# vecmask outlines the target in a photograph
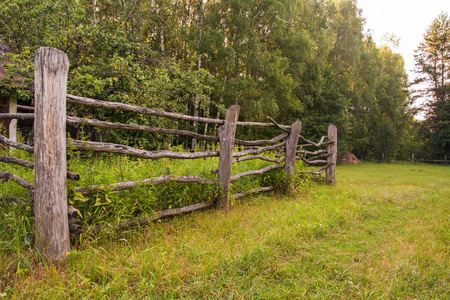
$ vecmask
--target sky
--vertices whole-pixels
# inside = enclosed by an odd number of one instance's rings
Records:
[[[359,6],[362,10],[362,17],[366,20],[365,31],[370,30],[374,40],[378,46],[386,44],[383,40],[384,34],[393,34],[400,38],[399,47],[393,50],[401,54],[405,61],[405,68],[411,82],[413,80],[414,58],[414,52],[422,41],[425,33],[433,21],[442,12],[450,14],[450,0],[357,0]]]
[[[403,56],[405,63],[405,69],[408,75],[409,81],[413,81],[415,77],[414,72],[414,52],[423,40],[423,36],[435,18],[436,19],[442,11],[450,15],[450,0],[357,0],[358,7],[362,9],[362,17],[367,21],[364,28],[365,32],[370,31],[374,40],[378,46],[386,44],[382,37],[393,34],[400,39],[398,48],[393,50]],[[414,106],[421,107],[427,99],[423,98],[417,100]],[[420,120],[424,120],[424,113],[422,112],[415,116]]]

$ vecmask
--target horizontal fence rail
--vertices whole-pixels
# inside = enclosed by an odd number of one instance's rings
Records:
[[[419,163],[436,164],[447,166],[447,164],[450,165],[450,160],[448,160],[447,155],[444,155],[443,159],[430,159],[418,158],[414,152],[411,156],[411,161],[410,159],[411,164]],[[391,161],[390,157],[386,157],[385,153],[382,153],[380,162],[385,163]],[[396,161],[405,161],[403,162],[409,161],[404,159],[397,160],[399,159],[393,159]]]
[[[189,121],[207,123],[217,124],[219,125],[224,124],[225,120],[217,119],[200,117],[185,115],[162,111],[122,103],[112,102],[105,101],[71,95],[67,94],[67,103],[75,104],[94,107],[101,108],[106,108],[124,111],[134,112],[149,115],[168,118],[172,119]],[[246,122],[237,122],[237,125],[242,126],[272,127],[274,126],[283,128],[284,130],[288,130],[291,128],[289,126],[273,124],[274,123]]]
[[[159,177],[141,180],[139,181],[131,181],[115,183],[107,185],[92,185],[86,188],[84,187],[76,187],[74,192],[78,192],[84,195],[100,192],[109,191],[115,191],[126,190],[134,188],[138,186],[147,185],[152,185],[161,184],[169,182],[194,182],[200,184],[213,184],[218,181],[204,179],[197,175],[195,176],[181,176],[167,175],[165,176]]]
[[[152,151],[144,150],[120,144],[101,142],[93,142],[77,140],[67,142],[69,146],[76,148],[74,149],[85,151],[89,150],[95,152],[112,153],[125,154],[136,157],[148,159],[170,158],[175,159],[194,159],[210,157],[215,157],[219,156],[219,151],[206,151],[191,153],[169,151],[169,150]]]
[[[0,114],[0,119],[34,120],[36,143],[34,147],[13,141],[0,134],[0,143],[35,155],[35,162],[4,156],[0,156],[0,162],[13,164],[34,169],[34,184],[9,172],[0,172],[0,178],[13,181],[30,190],[30,201],[35,200],[34,207],[37,223],[35,224],[37,245],[39,251],[50,260],[63,260],[70,247],[68,236],[69,231],[77,233],[97,232],[103,228],[99,225],[84,229],[73,221],[78,211],[67,205],[67,195],[66,178],[78,181],[83,174],[78,174],[67,171],[66,156],[66,149],[104,153],[113,153],[147,159],[195,159],[211,157],[218,157],[218,167],[209,173],[217,175],[217,179],[205,179],[198,176],[178,176],[172,175],[106,184],[100,184],[74,188],[74,192],[83,195],[108,191],[122,191],[140,186],[162,184],[170,182],[188,182],[200,184],[217,184],[219,188],[218,200],[156,212],[150,216],[137,218],[121,222],[118,228],[145,223],[162,217],[214,206],[227,210],[230,202],[230,183],[247,176],[261,175],[272,170],[284,168],[286,176],[286,188],[293,190],[292,176],[295,172],[295,161],[302,160],[306,165],[326,164],[319,171],[301,171],[313,175],[317,175],[327,172],[327,181],[334,183],[334,171],[336,163],[337,132],[335,125],[330,125],[327,137],[322,137],[318,144],[300,136],[301,122],[296,120],[291,126],[281,125],[268,116],[270,123],[248,122],[238,122],[240,107],[236,105],[229,107],[224,119],[217,119],[191,116],[161,111],[154,109],[70,95],[66,93],[66,84],[68,60],[63,52],[50,48],[40,48],[36,53],[36,93],[35,108],[27,107],[28,111],[35,111],[35,113]],[[78,128],[83,125],[114,130],[119,129],[190,137],[194,139],[218,143],[220,151],[176,152],[168,150],[151,151],[113,143],[66,139],[66,125]],[[70,116],[66,116],[66,103],[101,108],[125,111],[183,121],[217,124],[217,136],[201,134],[188,130],[178,130],[131,124],[127,124]],[[235,139],[237,126],[275,127],[283,132],[274,138],[251,141]],[[273,164],[257,170],[252,170],[232,175],[232,165],[250,160],[262,160]],[[274,186],[266,186],[231,195],[235,199],[254,193],[270,191],[274,190]],[[265,157],[262,153],[280,151],[280,156],[276,158]],[[306,151],[302,148],[327,146],[327,150]],[[237,151],[236,145],[256,148]],[[299,144],[300,139],[308,144]],[[59,162],[53,165],[56,156]],[[52,181],[55,176],[56,183]]]

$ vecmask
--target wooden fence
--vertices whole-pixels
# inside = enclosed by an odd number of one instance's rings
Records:
[[[194,159],[208,157],[219,157],[218,168],[210,173],[217,174],[217,180],[209,180],[196,176],[177,176],[169,175],[161,177],[103,185],[76,187],[76,191],[86,195],[101,190],[127,190],[142,184],[159,184],[167,182],[194,182],[200,184],[211,184],[218,183],[220,187],[219,196],[216,201],[199,203],[190,206],[157,212],[152,216],[137,218],[120,223],[119,227],[146,222],[162,217],[209,207],[214,205],[225,210],[229,209],[230,198],[229,193],[230,183],[246,176],[262,174],[274,169],[283,168],[286,174],[286,185],[288,189],[293,190],[292,176],[295,172],[295,161],[300,160],[309,165],[326,164],[317,171],[301,171],[316,176],[326,173],[326,180],[331,183],[335,183],[335,169],[337,154],[337,126],[329,125],[328,136],[323,136],[317,144],[300,136],[301,122],[297,121],[290,126],[280,125],[269,117],[270,123],[245,122],[238,121],[240,108],[237,104],[229,107],[224,120],[176,114],[120,103],[115,103],[70,95],[66,94],[68,65],[68,59],[64,52],[46,47],[37,50],[35,57],[35,113],[0,114],[0,119],[35,119],[34,131],[35,143],[34,147],[13,141],[0,134],[0,143],[34,154],[35,163],[11,157],[0,156],[0,162],[11,163],[34,169],[34,184],[12,173],[0,171],[0,178],[11,180],[30,191],[30,202],[34,202],[36,241],[37,249],[51,261],[64,260],[65,254],[70,251],[69,231],[81,231],[79,226],[68,221],[75,216],[77,211],[67,205],[67,179],[79,181],[80,175],[67,171],[66,156],[66,148],[70,144],[66,139],[66,124],[77,127],[83,124],[110,129],[123,129],[186,136],[201,140],[219,143],[220,151],[181,152],[165,151],[149,151],[112,143],[75,140],[71,141],[70,146],[82,151],[87,149],[96,152],[118,153],[148,159],[168,158],[175,159]],[[119,110],[186,121],[211,123],[217,125],[217,136],[206,135],[187,130],[178,130],[110,122],[66,116],[66,102],[79,105],[101,108]],[[281,131],[280,135],[268,140],[247,141],[235,139],[237,126],[277,127]],[[265,168],[232,175],[231,168],[234,163],[257,159],[274,163]],[[232,197],[237,198],[253,193],[273,190],[273,185],[233,195]],[[274,149],[285,153],[276,159],[266,157],[260,154]],[[236,152],[235,145],[251,146],[256,148]],[[319,148],[324,146],[328,148],[311,151],[305,150],[314,147]],[[306,143],[299,145],[299,138]],[[92,231],[99,230],[95,226]]]
[[[411,156],[411,164],[418,163],[434,164],[447,166],[448,163],[450,166],[450,159],[449,161],[447,155],[444,155],[444,158],[441,160],[435,160],[419,158],[417,158],[414,152]],[[390,159],[385,157],[385,153],[382,153],[381,162],[383,163],[388,162],[391,160]]]
[[[450,160],[448,160],[447,155],[445,155],[443,160],[431,160],[416,158],[414,152],[411,157],[411,163],[413,164],[416,162],[426,163],[433,164],[442,164],[446,167],[448,162],[450,166]]]

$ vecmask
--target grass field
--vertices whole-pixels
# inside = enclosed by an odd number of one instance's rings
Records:
[[[361,164],[349,166],[337,166],[337,185],[329,186],[313,183],[306,184],[295,197],[285,197],[265,195],[245,199],[236,203],[228,213],[213,210],[194,213],[156,222],[148,226],[120,232],[110,235],[102,234],[94,238],[84,237],[73,248],[64,267],[49,266],[42,263],[35,252],[18,247],[0,254],[0,298],[17,299],[272,299],[450,299],[450,167],[403,164]],[[11,225],[20,230],[20,220],[9,216],[16,224]],[[16,244],[24,241],[11,239]]]

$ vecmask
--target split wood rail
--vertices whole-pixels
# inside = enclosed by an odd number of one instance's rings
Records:
[[[337,127],[331,123],[328,127],[328,136],[323,136],[317,144],[307,139],[300,135],[300,139],[307,143],[305,144],[298,145],[299,150],[296,153],[300,155],[296,158],[303,161],[306,165],[311,166],[326,164],[317,171],[298,171],[302,173],[307,173],[316,176],[321,176],[321,174],[326,173],[326,181],[334,185],[335,181],[335,167],[337,159]],[[305,150],[306,147],[308,149],[312,147],[316,149],[319,148],[318,150],[312,151]],[[324,146],[328,149],[319,149]]]
[[[78,230],[77,226],[69,223],[68,217],[73,216],[74,212],[67,204],[67,179],[80,180],[80,175],[68,172],[66,161],[66,149],[70,143],[66,139],[66,124],[77,127],[83,124],[110,129],[124,129],[167,134],[188,136],[196,139],[219,143],[220,151],[207,151],[183,153],[166,150],[162,151],[149,151],[113,143],[73,140],[69,145],[77,150],[87,150],[98,152],[118,153],[148,159],[170,158],[175,159],[194,159],[208,157],[219,157],[218,168],[210,172],[217,175],[217,180],[207,180],[197,176],[175,176],[171,175],[105,185],[79,187],[74,190],[83,194],[93,193],[103,189],[116,191],[129,189],[141,184],[158,184],[168,182],[195,182],[199,184],[209,184],[218,183],[220,187],[218,200],[211,202],[198,203],[190,206],[157,212],[150,216],[133,219],[120,223],[119,227],[143,223],[165,216],[196,210],[214,205],[225,210],[229,208],[229,193],[230,183],[246,176],[262,174],[274,169],[284,168],[286,175],[286,184],[289,190],[293,189],[292,176],[295,172],[295,162],[300,159],[309,164],[326,163],[318,172],[307,171],[313,175],[318,175],[325,172],[330,183],[335,183],[335,170],[337,151],[337,133],[335,125],[330,125],[327,137],[323,137],[319,143],[308,141],[300,135],[301,121],[296,121],[290,126],[280,125],[270,118],[271,123],[243,122],[238,121],[240,108],[237,104],[229,107],[224,120],[177,114],[120,103],[115,103],[70,95],[67,94],[68,58],[64,52],[48,47],[37,49],[35,56],[35,113],[23,114],[0,114],[1,119],[35,119],[34,127],[35,143],[34,147],[9,140],[6,136],[0,135],[0,143],[34,154],[34,163],[11,157],[0,156],[0,162],[11,163],[34,169],[34,184],[12,173],[0,171],[0,177],[12,181],[30,190],[30,201],[34,201],[36,241],[37,249],[51,261],[63,261],[70,248],[69,229]],[[217,136],[206,135],[186,130],[167,129],[148,126],[125,124],[66,116],[66,103],[125,111],[186,121],[217,124]],[[282,133],[274,138],[267,140],[248,141],[235,139],[237,126],[278,127]],[[265,168],[232,175],[232,164],[254,159],[260,159],[274,163]],[[252,193],[273,190],[273,185],[233,195],[236,199]],[[276,150],[286,153],[278,160],[260,155],[265,152]],[[253,146],[258,148],[241,151],[235,151],[235,145]],[[319,147],[327,144],[328,150],[307,151],[302,149],[309,147]],[[300,138],[308,143],[302,145],[298,144]]]

